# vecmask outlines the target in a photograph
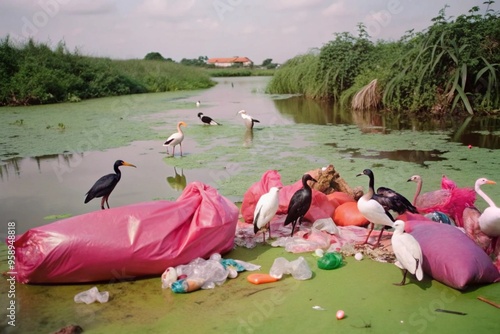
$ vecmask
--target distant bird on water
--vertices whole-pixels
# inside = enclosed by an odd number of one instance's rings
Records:
[[[367,192],[358,200],[357,205],[358,209],[363,216],[370,222],[372,226],[363,244],[366,244],[374,228],[375,224],[389,227],[393,226],[394,219],[388,210],[392,210],[400,214],[409,211],[413,213],[418,213],[415,207],[403,196],[389,188],[381,187],[377,190],[377,194],[375,194],[374,187],[374,174],[370,169],[366,169],[361,173],[355,176],[367,175],[369,178],[369,187]],[[381,231],[376,245],[378,245],[383,231]]]
[[[270,222],[273,218],[278,210],[279,204],[279,192],[282,187],[271,187],[268,193],[262,195],[259,199],[255,208],[254,213],[254,218],[253,222],[254,228],[254,232],[256,235],[259,230],[263,230],[263,241],[265,244],[265,229],[269,230],[269,238],[271,238]]]
[[[237,113],[240,114],[242,118],[247,129],[253,129],[254,125],[255,122],[260,123],[260,121],[247,114],[245,110],[241,110]]]
[[[101,209],[105,210],[104,203],[106,203],[109,210],[110,207],[108,201],[109,196],[114,189],[117,184],[120,180],[121,176],[121,172],[119,169],[120,166],[124,166],[137,167],[134,165],[129,163],[122,160],[116,160],[114,164],[114,169],[115,173],[111,173],[102,177],[98,179],[88,192],[86,193],[86,197],[84,201],[85,204],[92,200],[92,199],[102,197],[101,204]]]
[[[168,137],[168,138],[163,145],[167,147],[167,154],[169,154],[168,147],[173,147],[173,151],[172,156],[175,156],[175,146],[179,145],[180,147],[180,156],[182,156],[182,142],[184,138],[184,134],[181,129],[180,127],[182,126],[187,127],[186,123],[182,121],[179,121],[177,125],[177,132]]]
[[[209,116],[205,116],[202,112],[198,113],[198,116],[203,123],[207,125],[221,125],[221,124],[217,122],[210,117]]]
[[[309,209],[312,201],[312,190],[308,183],[309,180],[317,182],[312,176],[308,174],[304,174],[302,177],[302,188],[296,191],[291,198],[288,207],[288,212],[284,224],[285,226],[292,223],[292,229],[291,236],[293,236],[294,231],[296,223],[299,222],[299,226],[303,218]]]
[[[395,265],[402,269],[403,273],[403,280],[399,283],[395,283],[393,284],[403,286],[406,280],[406,276],[408,272],[415,275],[420,282],[423,278],[423,268],[422,270],[423,260],[422,251],[418,241],[410,234],[404,232],[405,224],[403,220],[396,220],[393,225],[395,229],[391,238],[392,248],[396,257]]]

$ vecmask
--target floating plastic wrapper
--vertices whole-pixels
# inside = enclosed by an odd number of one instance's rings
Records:
[[[91,289],[81,292],[74,296],[74,301],[77,303],[83,303],[90,304],[96,301],[99,301],[100,303],[104,303],[108,302],[109,296],[109,292],[107,291],[99,292],[97,287],[92,287]]]
[[[283,274],[291,274],[294,279],[301,280],[306,280],[312,278],[312,272],[310,268],[305,259],[301,257],[291,262],[286,259],[282,257],[278,257],[280,258],[276,258],[270,270],[270,275],[276,278],[281,279]]]
[[[328,252],[321,257],[317,260],[317,264],[320,269],[329,270],[335,269],[341,266],[343,262],[343,258],[341,254],[337,252]]]

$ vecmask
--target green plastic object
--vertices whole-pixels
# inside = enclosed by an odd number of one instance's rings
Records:
[[[320,259],[319,257],[317,264],[320,269],[329,270],[335,269],[341,266],[343,262],[343,258],[341,254],[337,252],[331,252],[324,254]]]

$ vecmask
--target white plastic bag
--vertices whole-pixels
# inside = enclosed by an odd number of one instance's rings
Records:
[[[109,292],[107,291],[99,292],[97,287],[93,286],[91,289],[81,292],[74,296],[74,301],[77,303],[83,303],[90,304],[96,301],[101,302],[99,303],[104,303],[108,302],[109,296]]]
[[[281,279],[284,274],[291,274],[294,279],[301,280],[306,280],[312,278],[312,272],[308,264],[302,256],[297,259],[291,262],[286,259],[282,257],[276,258],[270,270],[270,275],[276,278]]]

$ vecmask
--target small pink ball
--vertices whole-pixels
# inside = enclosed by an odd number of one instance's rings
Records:
[[[337,321],[338,320],[340,320],[344,318],[345,314],[346,313],[342,310],[338,310],[336,314]]]

